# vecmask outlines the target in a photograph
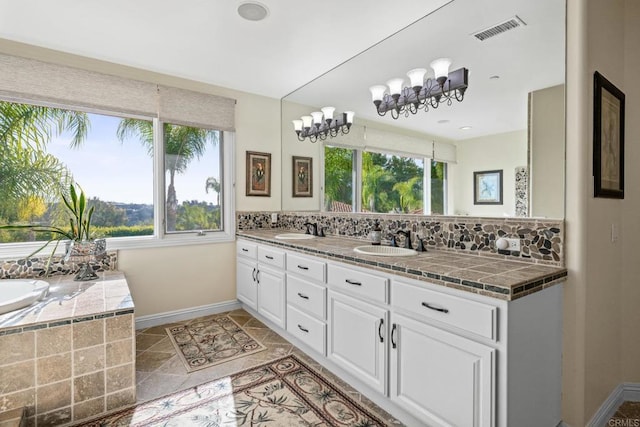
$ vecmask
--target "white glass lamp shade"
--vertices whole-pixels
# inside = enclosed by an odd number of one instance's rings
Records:
[[[294,126],[294,130],[297,131],[302,131],[303,123],[303,121],[298,119],[299,120],[292,120],[292,122]]]
[[[387,87],[383,85],[377,85],[370,87],[370,91],[372,96],[372,101],[382,101],[384,97],[384,95],[387,89]]]
[[[440,58],[432,61],[430,65],[433,69],[435,74],[436,79],[443,77],[447,78],[449,71],[449,67],[452,61],[448,58]]]
[[[311,114],[313,121],[314,124],[321,125],[323,120],[323,113],[319,111],[315,111],[317,112],[312,112]]]
[[[391,95],[400,95],[404,84],[404,80],[401,78],[395,78],[388,81],[387,80],[387,84],[389,87],[389,91]]]
[[[418,69],[413,69],[406,73],[409,78],[411,87],[421,87],[424,83],[424,77],[427,71],[426,69],[422,68],[416,68]]]
[[[306,128],[310,128],[312,125],[313,118],[310,116],[302,116],[301,118],[303,123],[303,127]]]
[[[332,119],[334,114],[335,108],[333,107],[327,106],[329,107],[324,107],[321,109],[322,113],[324,116],[325,120]]]
[[[347,111],[345,112],[346,116],[346,122],[349,124],[353,123],[353,119],[355,114],[353,111]]]

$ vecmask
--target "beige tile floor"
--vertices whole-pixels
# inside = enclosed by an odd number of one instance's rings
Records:
[[[401,424],[343,381],[318,364],[289,342],[242,309],[227,313],[189,320],[179,324],[191,323],[213,317],[227,314],[264,345],[267,349],[258,353],[189,373],[186,370],[167,334],[165,328],[176,324],[169,324],[136,331],[136,373],[137,401],[142,402],[195,386],[292,353],[299,357],[311,366],[328,377],[355,400],[360,402],[391,424]]]

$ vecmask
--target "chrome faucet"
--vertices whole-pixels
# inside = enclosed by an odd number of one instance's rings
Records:
[[[325,237],[324,231],[323,227],[319,227],[317,223],[314,223],[308,222],[304,224],[307,228],[306,234],[311,234],[315,236],[321,237]],[[313,233],[312,234],[309,230],[310,225],[313,229]]]
[[[404,244],[404,248],[411,249],[413,249],[411,241],[411,231],[399,230],[395,233],[398,235],[404,235],[405,237]]]

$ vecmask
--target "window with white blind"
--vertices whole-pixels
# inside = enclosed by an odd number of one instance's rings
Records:
[[[93,222],[96,237],[108,237],[110,248],[137,247],[200,243],[232,240],[235,228],[232,211],[233,147],[235,101],[231,99],[5,55],[0,55],[0,154],[3,160],[0,166],[0,223],[59,224],[60,193],[74,181],[85,191],[91,205],[96,206]],[[17,254],[38,246],[36,241],[48,238],[32,232],[4,231],[0,232],[0,254]]]

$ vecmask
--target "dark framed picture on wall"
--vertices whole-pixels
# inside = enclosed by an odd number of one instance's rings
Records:
[[[292,181],[293,185],[292,192],[292,197],[313,197],[312,166],[313,159],[310,157],[305,157],[293,156],[292,159],[293,162],[292,167]]]
[[[597,71],[594,74],[594,120],[593,151],[594,197],[615,198],[624,199],[624,144],[625,112],[625,94]]]
[[[266,153],[246,151],[246,196],[263,196],[270,197],[271,171],[271,153]]]
[[[489,171],[480,171],[474,172],[474,205],[498,205],[503,204],[503,170],[493,170]]]

